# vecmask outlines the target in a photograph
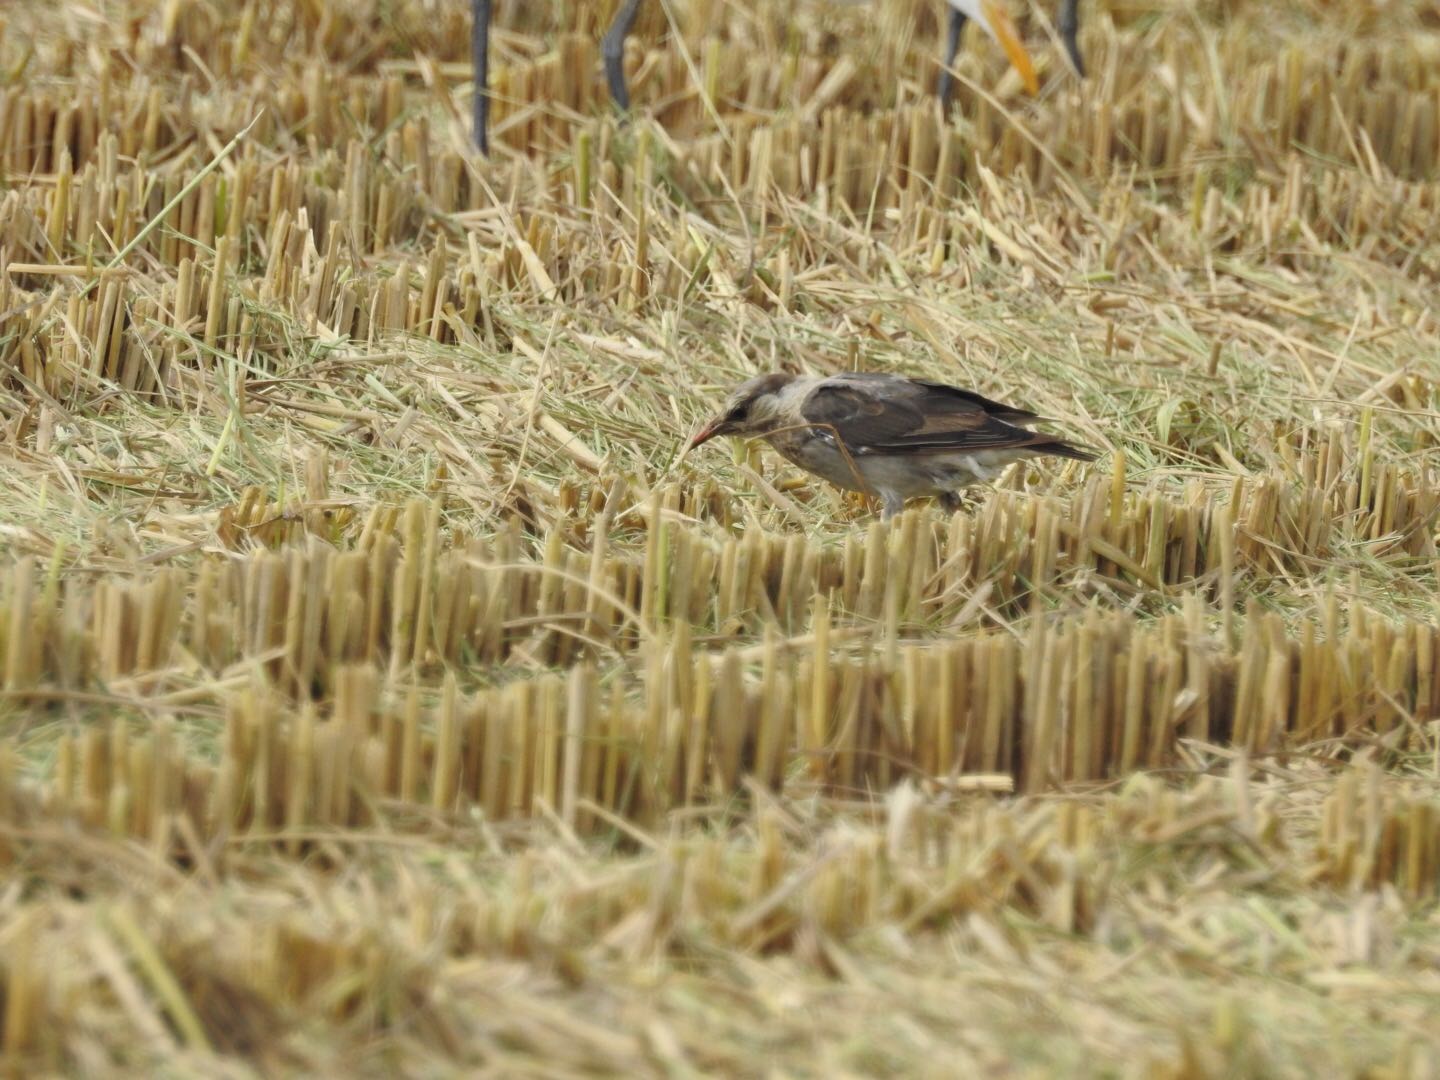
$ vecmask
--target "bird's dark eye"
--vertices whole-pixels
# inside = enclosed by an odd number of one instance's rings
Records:
[[[728,419],[733,422],[739,422],[743,421],[747,418],[749,411],[749,402],[738,405],[731,409],[728,415]]]

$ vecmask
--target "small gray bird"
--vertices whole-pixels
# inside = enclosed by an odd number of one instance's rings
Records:
[[[1035,456],[1051,455],[1083,461],[1095,460],[1096,454],[1057,437],[1026,429],[1042,417],[945,384],[880,373],[849,373],[823,377],[772,373],[749,379],[732,392],[722,412],[695,435],[688,446],[692,449],[717,436],[761,437],[792,463],[845,489],[864,492],[882,499],[884,519],[897,515],[908,499],[934,495],[948,511],[959,508],[959,491],[973,483],[991,481],[1011,462]]]

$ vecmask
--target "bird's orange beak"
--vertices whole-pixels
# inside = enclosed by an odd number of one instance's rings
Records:
[[[1003,50],[1014,67],[1020,75],[1028,93],[1033,96],[1039,93],[1039,85],[1032,61],[1020,38],[1018,31],[999,0],[980,0],[981,21]]]
[[[696,433],[687,445],[687,452],[696,448],[721,433],[722,420],[718,418],[709,422]]]

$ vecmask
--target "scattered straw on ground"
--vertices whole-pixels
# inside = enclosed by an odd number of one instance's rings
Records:
[[[645,4],[627,58],[638,112],[622,123],[604,101],[597,43],[613,4],[495,4],[494,158],[470,149],[469,11],[461,1],[214,4],[13,4],[0,14],[0,658],[0,1060],[13,1073],[172,1074],[825,1075],[1433,1076],[1440,1067],[1440,729],[1436,448],[1440,443],[1440,21],[1433,4],[1097,3],[1082,5],[1085,82],[1067,68],[1047,6],[1013,5],[1045,84],[1031,100],[988,40],[967,37],[951,114],[931,100],[943,5],[915,0]],[[942,378],[1033,409],[1105,458],[1014,470],[952,519],[919,504],[893,524],[756,447],[678,451],[735,380],[774,369],[894,371]]]

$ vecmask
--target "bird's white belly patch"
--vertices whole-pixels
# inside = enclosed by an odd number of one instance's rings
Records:
[[[855,450],[841,447],[833,434],[825,430],[811,429],[780,432],[768,437],[773,447],[792,463],[842,488],[880,495],[895,493],[906,499],[957,491],[974,484],[991,481],[1011,462],[1031,455],[1023,450],[1008,449],[971,452],[898,454],[878,452],[871,448]]]

